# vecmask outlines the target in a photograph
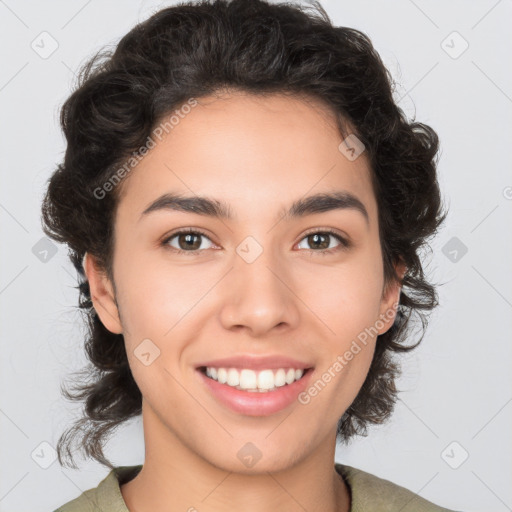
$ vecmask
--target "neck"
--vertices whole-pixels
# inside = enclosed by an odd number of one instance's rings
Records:
[[[121,486],[121,493],[130,512],[167,512],[171,511],[206,512],[225,512],[238,509],[247,512],[266,512],[273,509],[282,512],[302,510],[322,510],[328,512],[350,512],[350,492],[342,477],[334,469],[335,436],[326,440],[307,457],[300,460],[290,461],[277,471],[258,469],[257,463],[250,469],[240,472],[222,468],[220,464],[216,465],[187,445],[177,435],[166,428],[147,407],[143,409],[146,455],[144,466],[135,478]]]

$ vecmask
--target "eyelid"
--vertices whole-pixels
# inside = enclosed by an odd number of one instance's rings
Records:
[[[185,227],[183,228],[178,228],[172,231],[165,235],[163,236],[164,240],[171,238],[179,234],[186,233],[191,233],[195,234],[196,233],[201,234],[210,239],[211,239],[210,235],[207,232],[200,228],[192,227]]]
[[[305,237],[311,234],[320,233],[327,233],[338,236],[339,237],[344,239],[348,242],[350,242],[350,238],[347,234],[342,231],[337,230],[333,228],[325,227],[316,227],[309,230],[308,230],[303,234],[299,241],[303,239]]]
[[[298,243],[305,239],[307,236],[318,233],[331,235],[338,240],[339,244],[340,245],[333,248],[321,250],[317,250],[309,249],[310,252],[320,254],[326,255],[334,253],[345,250],[351,249],[354,245],[351,239],[348,235],[333,228],[321,227],[315,227],[305,232],[300,239]]]
[[[185,234],[190,233],[195,234],[199,234],[211,241],[213,245],[218,245],[213,241],[211,236],[205,231],[200,228],[190,227],[184,228],[178,228],[163,236],[161,240],[160,245],[168,247],[175,252],[184,252],[192,254],[197,254],[205,250],[186,251],[169,246],[170,240],[177,236],[181,234]]]

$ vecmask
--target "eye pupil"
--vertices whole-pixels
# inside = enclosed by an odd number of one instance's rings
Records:
[[[318,233],[316,233],[308,236],[310,243],[312,239],[313,241],[313,245],[315,245],[319,240],[322,236],[324,239],[324,243],[322,247],[317,246],[315,247],[323,249],[329,247],[329,243],[328,236]],[[327,242],[325,245],[325,240],[327,240]]]
[[[190,233],[186,234],[183,234],[178,237],[178,242],[181,249],[183,247],[181,242],[185,239],[185,248],[192,249],[197,249],[201,246],[200,240],[197,244],[197,240],[199,240],[199,236],[195,234],[191,234]],[[192,238],[193,240],[194,236],[196,238],[196,244],[190,243]]]

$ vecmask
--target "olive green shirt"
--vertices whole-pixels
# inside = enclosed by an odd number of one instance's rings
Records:
[[[454,512],[454,511],[435,505],[403,487],[381,478],[353,467],[336,463],[335,467],[338,473],[342,475],[351,493],[351,505],[350,512]],[[80,496],[58,508],[55,512],[129,512],[121,493],[121,485],[133,479],[141,469],[143,465],[115,467],[96,487],[83,492]]]

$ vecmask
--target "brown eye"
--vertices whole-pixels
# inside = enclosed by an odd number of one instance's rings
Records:
[[[210,248],[207,246],[205,247],[203,242],[206,238],[211,244],[211,240],[203,233],[198,231],[181,231],[175,233],[164,240],[161,244],[179,253],[184,253],[195,254],[202,250]]]
[[[178,245],[180,249],[186,249],[196,250],[200,248],[201,244],[200,235],[187,233],[188,234],[181,234],[177,236]]]
[[[328,249],[330,244],[330,235],[319,233],[316,233],[308,236],[307,238],[309,245],[316,249]]]
[[[318,231],[307,234],[301,241],[305,239],[311,251],[322,254],[328,254],[351,246],[350,242],[335,232],[328,230],[326,231]],[[337,243],[331,244],[334,239]]]

